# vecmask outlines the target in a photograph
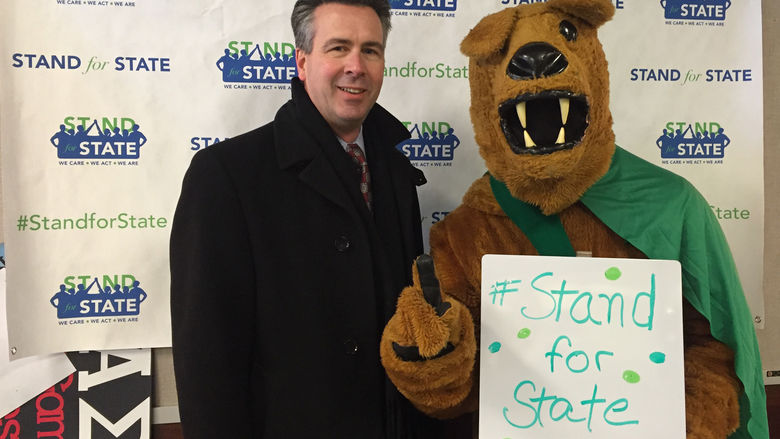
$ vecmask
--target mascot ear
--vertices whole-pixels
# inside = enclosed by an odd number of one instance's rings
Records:
[[[502,50],[514,27],[515,22],[516,8],[509,8],[486,16],[471,30],[461,43],[460,49],[463,54],[471,58],[483,59]]]
[[[549,0],[548,5],[553,8],[557,9],[566,13],[582,19],[590,24],[594,27],[597,28],[612,18],[615,12],[615,8],[610,0],[590,0],[586,1],[580,0]]]

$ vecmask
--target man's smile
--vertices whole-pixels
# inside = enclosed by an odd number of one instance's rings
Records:
[[[356,94],[361,94],[365,92],[365,89],[347,87],[343,87],[337,86],[338,89],[344,91],[348,93],[358,95]]]

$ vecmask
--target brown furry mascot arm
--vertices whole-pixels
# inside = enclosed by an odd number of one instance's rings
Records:
[[[380,351],[382,363],[388,375],[400,392],[422,412],[437,418],[451,418],[462,412],[462,403],[473,390],[472,373],[476,351],[476,344],[471,314],[465,306],[448,295],[440,292],[432,260],[429,256],[423,255],[416,260],[413,266],[414,285],[404,289],[399,298],[396,312],[386,326],[381,340]]]
[[[728,347],[711,336],[709,328],[709,322],[686,301],[683,309],[685,356],[686,429],[688,439],[724,439],[739,427],[740,417],[738,396],[741,391],[740,383],[734,372],[734,354]]]

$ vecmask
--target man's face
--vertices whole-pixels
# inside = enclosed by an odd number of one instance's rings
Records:
[[[338,136],[347,141],[352,141],[358,134],[363,121],[378,97],[382,85],[384,68],[384,48],[382,27],[378,16],[372,8],[363,6],[354,6],[335,3],[327,3],[315,8],[313,24],[314,34],[311,53],[305,53],[300,49],[296,49],[296,59],[298,74],[315,106]]]

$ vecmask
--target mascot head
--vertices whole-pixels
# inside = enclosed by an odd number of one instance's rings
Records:
[[[613,16],[614,8],[610,0],[550,0],[544,3],[517,6],[486,16],[469,33],[461,44],[461,50],[470,60],[471,117],[480,151],[492,175],[506,184],[514,197],[538,206],[546,214],[557,213],[573,203],[607,171],[614,151],[614,137],[610,110],[607,63],[596,30]]]

